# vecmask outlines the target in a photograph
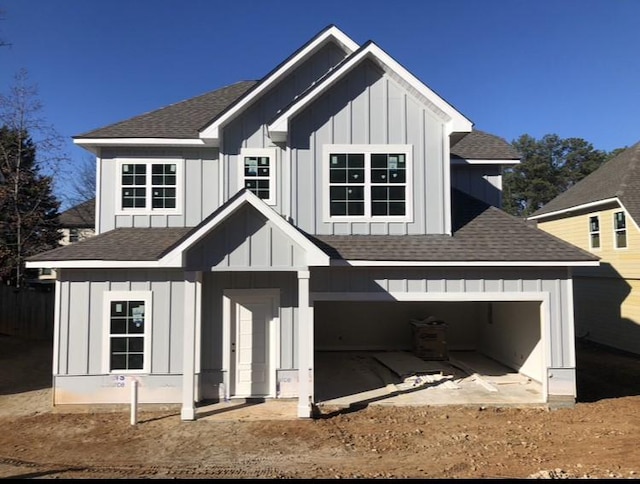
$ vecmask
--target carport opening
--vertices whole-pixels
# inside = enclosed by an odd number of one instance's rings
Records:
[[[505,380],[510,376],[525,381],[541,382],[543,373],[543,355],[541,341],[540,302],[527,301],[396,302],[392,301],[315,301],[314,306],[315,382],[315,402],[330,401],[359,394],[366,399],[367,393],[378,394],[411,391],[423,386],[457,389],[464,382],[473,377],[475,383],[487,383],[486,388],[491,390],[491,381]],[[418,321],[434,323],[431,331],[428,325],[424,325],[427,336],[416,330]]]

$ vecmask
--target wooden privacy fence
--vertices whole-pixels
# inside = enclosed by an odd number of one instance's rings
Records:
[[[44,340],[53,339],[54,313],[54,298],[55,294],[54,290],[47,291],[30,288],[18,290],[10,286],[0,285],[0,334],[23,337],[29,339]]]

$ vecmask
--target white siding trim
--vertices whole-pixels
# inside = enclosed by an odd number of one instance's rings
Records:
[[[454,165],[515,165],[521,163],[521,159],[471,159],[451,158],[451,164]]]
[[[62,298],[60,278],[62,274],[58,273],[55,283],[54,315],[54,324],[53,331],[54,329],[53,342],[53,351],[52,372],[54,376],[57,376],[59,372],[60,336],[60,332],[61,316],[60,314],[62,305],[61,297]]]

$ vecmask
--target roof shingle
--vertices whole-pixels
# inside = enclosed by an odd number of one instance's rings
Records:
[[[617,197],[623,204],[635,221],[640,222],[640,141],[605,163],[596,170],[532,214],[532,217],[569,209],[577,206]]]
[[[85,138],[174,138],[195,139],[199,137],[199,130],[239,98],[248,90],[255,85],[257,81],[242,81],[181,102],[176,103],[111,125],[73,137],[78,139]]]
[[[483,262],[598,261],[597,257],[499,210],[461,192],[454,189],[454,235],[409,235],[401,236],[379,235],[317,236],[306,235],[333,259],[355,260],[414,261],[449,262]],[[30,261],[97,260],[112,261],[148,261],[157,260],[187,237],[195,228],[119,228],[74,244],[31,257]]]

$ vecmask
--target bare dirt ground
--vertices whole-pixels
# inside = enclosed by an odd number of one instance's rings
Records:
[[[0,335],[0,478],[460,478],[638,478],[640,474],[640,358],[582,343],[578,343],[578,403],[573,407],[556,409],[497,407],[371,407],[346,412],[328,411],[311,420],[220,420],[204,418],[191,422],[180,421],[179,408],[140,409],[138,424],[131,426],[129,410],[101,412],[62,412],[51,407],[51,343],[27,341]]]

